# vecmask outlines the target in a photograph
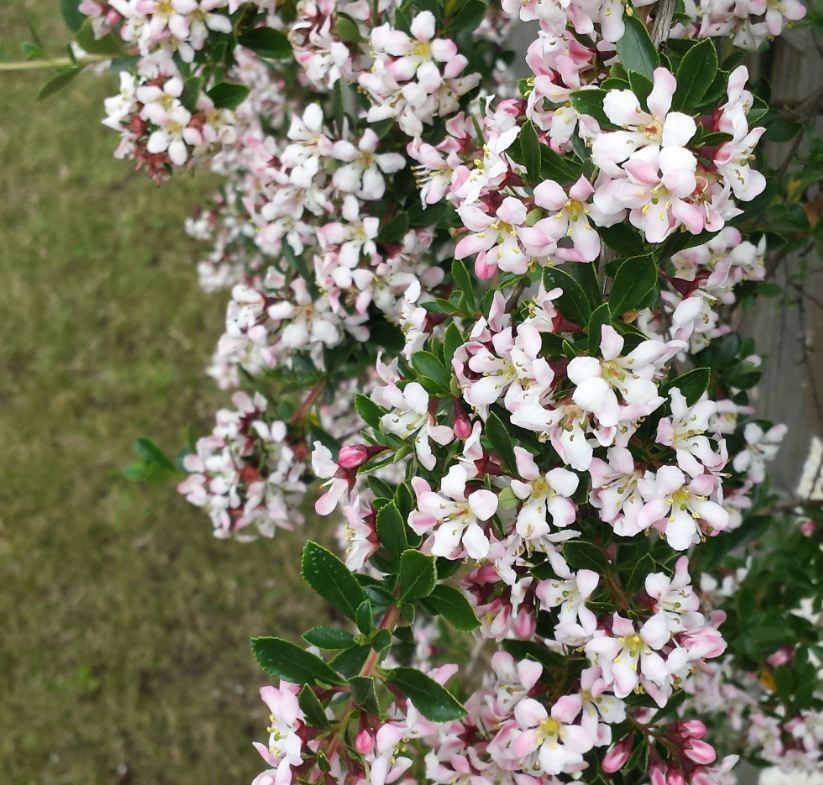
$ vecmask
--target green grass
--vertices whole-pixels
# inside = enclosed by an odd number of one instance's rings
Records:
[[[255,692],[265,680],[249,656],[248,637],[262,633],[294,634],[318,608],[304,593],[294,600],[301,533],[247,546],[212,540],[208,520],[166,487],[140,488],[118,477],[136,437],[147,433],[170,452],[183,443],[185,427],[209,428],[213,410],[227,400],[202,373],[222,324],[223,299],[199,292],[192,263],[203,248],[183,234],[182,220],[211,189],[209,177],[181,177],[159,188],[111,157],[116,135],[100,126],[102,97],[116,90],[114,79],[86,75],[44,104],[33,101],[47,74],[0,74],[0,271],[3,331],[0,346],[0,438],[0,780],[4,785],[217,784],[247,782],[261,767],[249,741],[263,737],[266,721]],[[20,40],[28,37],[25,14],[30,12],[55,56],[66,39],[53,0],[4,2],[0,44],[14,58]]]

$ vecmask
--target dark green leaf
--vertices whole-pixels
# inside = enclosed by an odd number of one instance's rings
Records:
[[[616,272],[609,294],[609,302],[613,314],[618,315],[643,307],[657,284],[657,266],[651,254],[645,254],[640,256],[632,257],[621,263]]]
[[[369,714],[379,716],[380,709],[377,697],[375,682],[374,677],[359,676],[355,676],[350,679],[349,683],[351,688],[351,697],[356,706],[362,709]]]
[[[184,88],[180,100],[184,107],[191,112],[195,111],[202,84],[202,78],[198,77],[190,77],[184,81]]]
[[[355,618],[356,624],[361,633],[365,635],[371,634],[373,627],[373,620],[371,602],[366,598],[358,607],[356,611]]]
[[[355,20],[351,16],[339,11],[335,15],[335,30],[339,39],[344,42],[355,44],[362,42],[364,39]]]
[[[330,665],[338,672],[346,678],[350,678],[358,675],[366,661],[371,650],[370,645],[358,645],[343,651],[331,660]]]
[[[354,399],[356,411],[366,424],[375,429],[379,426],[380,419],[383,413],[380,407],[369,398],[357,392]]]
[[[37,100],[43,100],[58,92],[68,85],[83,69],[77,66],[69,66],[59,70],[54,77],[44,84],[38,93]]]
[[[141,436],[134,444],[134,450],[138,460],[124,468],[122,474],[128,479],[135,482],[158,483],[165,482],[178,475],[179,471],[172,460],[150,439]]]
[[[571,104],[578,113],[593,117],[603,129],[614,128],[603,109],[603,102],[607,91],[599,89],[586,89],[573,92],[570,97]]]
[[[277,637],[258,637],[251,640],[252,650],[258,663],[267,674],[298,684],[314,684],[318,681],[330,684],[340,683],[340,679],[328,664],[318,657],[293,643]]]
[[[512,473],[516,473],[517,469],[513,444],[509,430],[494,412],[490,412],[485,424],[484,432],[491,443],[493,450],[501,458],[504,469]]]
[[[266,27],[258,27],[244,32],[239,36],[238,41],[241,45],[253,51],[260,57],[272,59],[285,59],[292,56],[292,47],[285,33]]]
[[[540,144],[541,166],[540,174],[542,180],[550,179],[564,185],[576,182],[583,173],[582,165],[568,157],[561,156],[545,144]]]
[[[717,75],[718,65],[717,53],[711,39],[705,39],[694,46],[686,53],[678,67],[676,75],[677,86],[672,101],[672,109],[689,113],[698,106]]]
[[[600,548],[589,542],[578,540],[570,540],[565,543],[563,547],[564,556],[569,565],[576,569],[585,568],[593,570],[602,574],[610,569],[610,565],[603,552]]]
[[[602,327],[605,325],[611,325],[611,313],[609,303],[603,303],[592,312],[587,326],[588,338],[588,347],[590,355],[598,355],[601,341]]]
[[[409,226],[409,218],[407,212],[401,212],[396,214],[387,221],[381,224],[378,236],[378,240],[382,243],[389,244],[395,244],[400,243],[408,230]]]
[[[312,726],[323,728],[329,727],[329,723],[322,706],[314,691],[306,684],[300,691],[298,698],[298,703],[304,714]]]
[[[451,373],[440,359],[430,352],[426,351],[419,351],[412,354],[412,365],[417,373],[422,377],[421,384],[432,392],[442,394],[450,394]],[[427,380],[431,383],[427,386],[423,380]]]
[[[652,81],[655,68],[659,66],[660,62],[658,53],[643,22],[635,15],[633,16],[624,16],[625,30],[623,36],[616,43],[617,52],[621,63],[627,72],[634,71]]]
[[[392,501],[381,508],[378,512],[376,518],[376,525],[378,540],[385,551],[392,564],[397,564],[401,554],[406,548],[408,544],[405,521],[396,504]]]
[[[123,46],[123,42],[118,35],[111,33],[99,39],[96,38],[92,27],[90,19],[86,19],[82,26],[77,32],[75,39],[78,45],[86,52],[90,54],[100,55],[123,56],[127,54]]]
[[[465,715],[465,709],[449,692],[428,676],[421,672],[412,668],[404,667],[399,667],[390,672],[387,683],[393,686],[414,703],[415,707],[427,718],[435,722],[446,722],[457,719]]]
[[[457,629],[463,631],[471,631],[479,627],[479,622],[471,605],[464,595],[460,590],[445,584],[439,584],[426,599],[426,604],[431,605],[437,613]]]
[[[305,546],[302,559],[302,575],[316,592],[347,617],[354,620],[358,606],[367,598],[363,589],[342,561],[326,549],[314,542],[309,541]]]
[[[527,121],[522,127],[519,136],[519,141],[521,153],[521,159],[526,169],[526,177],[531,183],[540,182],[541,172],[541,154],[540,145],[535,128],[531,121]]]
[[[79,9],[80,0],[60,0],[60,11],[67,26],[72,32],[76,32],[80,30],[87,17]]]
[[[646,576],[651,573],[657,571],[657,566],[652,556],[647,553],[638,559],[625,583],[626,592],[632,593],[636,592],[644,587]]]
[[[434,588],[437,578],[436,566],[434,557],[413,549],[407,549],[402,554],[400,559],[398,604],[400,604],[428,596]]]
[[[647,99],[653,88],[652,80],[634,71],[629,71],[628,76],[631,90],[637,97],[643,107],[647,106]]]
[[[339,650],[349,648],[353,643],[353,636],[348,632],[336,628],[326,627],[314,627],[301,635],[308,643],[322,649],[331,650]]]
[[[219,82],[207,91],[207,94],[214,104],[216,108],[232,110],[238,107],[246,98],[250,92],[249,88],[243,85],[227,82]]]
[[[570,274],[559,268],[551,267],[545,267],[543,275],[545,289],[550,290],[558,286],[564,292],[555,302],[562,314],[569,320],[582,327],[587,325],[593,306],[581,285]]]
[[[472,313],[476,312],[478,308],[474,287],[475,281],[463,260],[455,260],[452,265],[451,269],[452,277],[457,287],[462,294],[465,306],[468,311]]]
[[[711,369],[706,367],[696,368],[676,378],[669,381],[663,388],[663,392],[667,394],[672,388],[678,388],[686,400],[687,404],[690,406],[696,403],[707,389],[709,385],[711,376]]]

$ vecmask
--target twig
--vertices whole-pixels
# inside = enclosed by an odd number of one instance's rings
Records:
[[[770,514],[791,511],[799,507],[804,508],[823,508],[823,499],[795,499],[779,503],[771,507],[766,514]]]
[[[324,379],[314,385],[307,396],[290,418],[291,423],[299,423],[306,415],[311,407],[322,393],[325,388],[326,380]]]
[[[514,311],[518,304],[519,300],[523,293],[526,287],[526,278],[521,278],[516,285],[506,304],[505,313],[509,314]]]
[[[651,33],[651,38],[656,48],[660,48],[661,44],[665,42],[668,38],[671,30],[673,17],[677,0],[662,0],[658,4]]]
[[[96,63],[112,60],[112,55],[87,55],[72,61],[70,57],[2,63],[0,63],[0,72],[18,72],[49,69],[54,68],[73,66],[82,67]]]

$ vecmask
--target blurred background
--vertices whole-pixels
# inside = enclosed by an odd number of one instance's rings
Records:
[[[325,537],[319,527],[249,545],[212,540],[209,521],[166,486],[144,488],[121,478],[136,438],[147,434],[171,454],[186,442],[189,425],[199,434],[210,428],[214,410],[228,401],[202,373],[223,324],[224,299],[198,290],[193,263],[205,248],[184,235],[182,222],[216,185],[205,173],[177,176],[158,191],[146,177],[112,158],[116,136],[100,125],[103,98],[117,91],[115,77],[86,75],[45,103],[34,100],[49,72],[0,73],[0,279],[2,286],[0,361],[0,542],[0,785],[220,785],[249,782],[261,766],[249,740],[265,736],[266,719],[256,692],[265,680],[250,656],[247,638],[262,633],[296,634],[308,616],[322,624],[324,610],[298,584],[296,553],[306,536]],[[823,364],[814,356],[815,338],[823,332],[823,278],[819,265],[789,257],[775,274],[789,294],[774,299],[743,325],[769,359],[759,407],[765,416],[788,422],[792,431],[774,470],[779,486],[791,492],[816,434],[823,434]],[[27,19],[35,24],[50,55],[61,56],[67,36],[55,0],[5,0],[0,11],[0,47],[8,59],[21,60],[20,41],[32,38]],[[773,54],[759,64],[782,100],[799,102],[820,79],[821,55],[802,33],[784,37]]]
[[[167,486],[143,488],[119,477],[136,437],[148,434],[171,454],[185,443],[188,424],[199,433],[210,429],[214,410],[228,401],[202,373],[223,324],[224,300],[199,291],[193,264],[204,248],[184,234],[181,222],[214,187],[207,175],[179,176],[157,190],[148,179],[112,157],[116,136],[100,125],[103,98],[117,91],[116,77],[87,75],[48,101],[34,100],[49,72],[0,73],[0,320],[0,444],[0,782],[4,785],[165,785],[246,783],[263,767],[249,741],[265,736],[266,720],[256,693],[264,678],[251,657],[247,638],[265,632],[292,635],[317,608],[308,593],[294,594],[301,537],[282,537],[249,545],[213,540],[208,520]],[[26,18],[36,23],[51,56],[61,56],[67,36],[54,0],[6,0],[0,9],[0,43],[9,59],[21,60],[20,42],[31,37]]]

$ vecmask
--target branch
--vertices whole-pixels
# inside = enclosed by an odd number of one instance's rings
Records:
[[[766,514],[773,514],[781,512],[789,512],[798,508],[815,509],[823,508],[823,499],[795,499],[779,503],[771,507]]]
[[[38,60],[23,61],[17,62],[0,63],[0,72],[17,72],[30,71],[72,66],[83,67],[93,64],[112,60],[112,55],[95,55],[89,54],[75,60],[68,57]]]
[[[673,17],[677,0],[662,0],[658,4],[656,13],[651,32],[651,39],[657,49],[668,39],[671,30]]]

